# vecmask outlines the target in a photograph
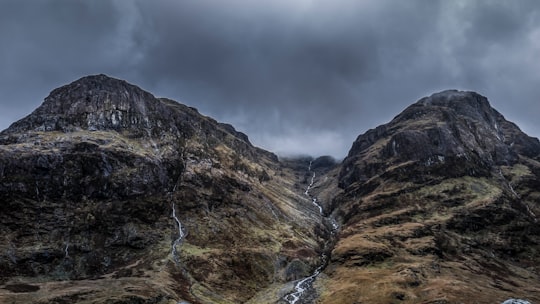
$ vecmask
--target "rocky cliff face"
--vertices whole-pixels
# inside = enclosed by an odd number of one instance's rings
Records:
[[[466,174],[485,175],[493,166],[517,164],[520,155],[527,157],[537,157],[540,150],[539,141],[522,133],[516,125],[505,120],[503,116],[490,106],[486,98],[472,92],[445,91],[422,99],[406,109],[388,124],[380,126],[358,137],[354,143],[344,163],[344,168],[341,172],[340,179],[343,188],[354,182],[368,179],[386,169],[386,165],[401,164],[409,161],[443,165],[450,171],[460,171],[451,173],[457,176]]]
[[[0,134],[0,232],[0,303],[165,303],[181,301],[192,303],[243,303],[259,294],[269,294],[274,301],[283,295],[281,289],[286,282],[306,275],[319,264],[319,254],[326,228],[317,222],[318,212],[302,194],[304,171],[280,164],[274,154],[252,146],[247,137],[230,126],[201,115],[196,110],[167,99],[161,99],[127,82],[101,75],[85,77],[53,91],[38,109]]]
[[[344,225],[332,254],[332,260],[326,271],[329,277],[320,284],[324,286],[323,303],[365,303],[471,303],[499,303],[510,297],[525,297],[532,301],[540,300],[539,278],[540,246],[538,215],[540,215],[539,187],[540,173],[540,141],[526,135],[490,106],[486,98],[472,92],[446,91],[422,99],[409,107],[387,124],[360,135],[354,143],[338,174],[339,184],[343,191],[331,202],[334,213]]]

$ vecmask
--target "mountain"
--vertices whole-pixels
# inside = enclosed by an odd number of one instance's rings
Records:
[[[510,297],[523,297],[533,301],[540,301],[539,271],[540,259],[540,226],[537,219],[540,214],[540,144],[538,139],[527,136],[490,106],[486,98],[472,92],[444,91],[422,99],[409,107],[387,124],[378,127],[359,136],[336,174],[341,191],[332,201],[331,208],[343,227],[337,238],[330,263],[325,272],[327,276],[321,283],[321,303],[499,303]]]
[[[388,123],[358,136],[346,158],[339,164],[329,157],[282,158],[252,145],[246,135],[175,101],[157,97],[129,83],[102,74],[82,78],[53,91],[35,111],[0,133],[0,284],[0,303],[193,303],[433,303],[500,303],[513,297],[540,302],[540,223],[540,141],[527,135],[492,108],[486,98],[472,92],[444,91],[417,101]]]
[[[38,109],[0,133],[0,227],[3,237],[0,243],[0,303],[165,303],[181,301],[192,303],[243,303],[260,294],[270,294],[275,300],[284,295],[288,282],[307,275],[320,264],[320,256],[327,228],[320,223],[318,211],[303,193],[306,186],[309,161],[297,161],[284,166],[274,154],[252,146],[246,135],[225,124],[199,114],[197,110],[167,99],[159,98],[126,82],[103,75],[87,76],[53,91]]]

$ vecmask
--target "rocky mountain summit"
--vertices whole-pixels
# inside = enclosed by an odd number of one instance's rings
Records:
[[[175,101],[157,97],[129,83],[103,75],[88,76],[52,91],[38,109],[0,133],[0,303],[297,303],[501,303],[506,300],[522,304],[540,302],[540,222],[540,141],[526,135],[491,107],[486,98],[473,92],[445,91],[419,100],[389,122],[359,136],[345,159],[338,165],[331,157],[281,159],[269,152],[253,146],[246,135]]]
[[[7,132],[16,132],[32,130],[39,131],[55,131],[70,132],[78,130],[97,131],[95,130],[148,131],[162,126],[168,129],[173,128],[169,131],[178,132],[174,125],[175,119],[165,120],[171,112],[166,105],[147,92],[126,82],[103,75],[97,75],[84,78],[52,91],[41,106],[26,118],[14,123]]]
[[[468,172],[453,172],[457,175],[470,174],[479,174],[495,165],[512,165],[518,162],[519,156],[536,157],[540,149],[540,143],[538,139],[527,136],[514,124],[505,120],[503,116],[490,106],[486,98],[473,92],[445,91],[422,99],[406,109],[391,122],[361,135],[354,143],[345,162],[340,178],[344,188],[354,181],[365,179],[375,174],[382,165],[381,160],[396,164],[411,161],[421,161],[431,164],[442,164],[450,170],[473,170]],[[358,164],[358,158],[366,159],[366,163],[358,166],[350,166],[354,163]],[[473,172],[475,168],[465,167],[474,163],[479,172]],[[374,158],[370,153],[377,153]]]

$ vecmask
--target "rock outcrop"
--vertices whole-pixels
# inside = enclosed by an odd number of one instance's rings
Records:
[[[344,162],[340,177],[341,186],[345,187],[357,181],[366,180],[384,171],[389,165],[400,164],[411,161],[434,165],[443,165],[452,175],[461,176],[467,174],[486,176],[493,166],[504,165],[513,165],[518,162],[519,155],[533,158],[538,156],[540,145],[538,139],[527,136],[514,124],[506,120],[503,116],[490,106],[486,98],[473,92],[445,91],[422,99],[406,109],[389,123],[370,130],[357,138]]]

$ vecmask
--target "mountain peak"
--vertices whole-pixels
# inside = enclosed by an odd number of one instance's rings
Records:
[[[342,176],[347,181],[343,185],[358,179],[362,180],[378,173],[383,164],[400,164],[410,162],[426,164],[445,163],[448,168],[447,173],[456,175],[471,174],[486,174],[493,165],[511,165],[517,161],[520,154],[530,157],[537,157],[540,152],[540,143],[538,139],[527,136],[514,124],[506,120],[501,114],[491,107],[487,98],[477,93],[452,90],[447,90],[421,99],[407,108],[389,123],[368,131],[357,138],[344,162],[345,166]],[[356,163],[361,163],[355,170],[351,166]],[[462,170],[468,167],[464,164],[471,164],[470,169]]]
[[[456,114],[469,117],[476,120],[486,120],[487,123],[491,124],[495,124],[497,120],[503,118],[496,110],[492,108],[487,98],[475,92],[469,91],[445,90],[431,95],[431,96],[420,99],[416,104],[418,105],[432,107],[447,108],[453,110]]]
[[[123,80],[113,78],[102,74],[83,77],[69,84],[53,90],[40,108],[50,114],[73,115],[91,112],[96,112],[116,110],[127,112],[133,111],[144,112],[146,111],[145,107],[148,102],[153,102],[156,98],[150,93],[142,89]],[[110,118],[114,121],[116,119]]]
[[[151,94],[134,85],[127,82],[127,81],[111,77],[104,74],[99,74],[97,75],[89,75],[81,78],[59,88],[53,90],[50,95],[53,96],[69,92],[72,94],[78,92],[82,94],[88,94],[88,92],[99,92],[103,91],[108,92],[115,92],[120,91],[129,94],[134,93],[153,96]]]
[[[425,97],[419,100],[418,103],[426,105],[444,105],[448,106],[453,104],[477,102],[484,102],[488,100],[485,97],[475,92],[471,91],[461,91],[453,89],[452,89],[434,93],[428,97]]]
[[[134,130],[151,129],[159,125],[168,111],[168,107],[150,93],[123,80],[116,79],[102,74],[82,77],[69,84],[53,90],[40,107],[28,116],[10,126],[7,132],[36,131],[56,131],[69,132],[77,130],[87,130],[91,131],[100,130]]]
[[[119,133],[130,138],[138,138],[151,139],[155,143],[170,144],[176,142],[179,138],[183,140],[194,137],[204,137],[208,141],[210,137],[216,137],[221,141],[231,135],[230,141],[238,141],[243,148],[252,147],[248,137],[244,134],[235,130],[233,126],[218,122],[211,118],[200,114],[196,109],[166,98],[158,98],[144,90],[123,80],[113,78],[103,74],[82,77],[71,83],[53,90],[40,106],[29,115],[14,123],[7,129],[0,133],[0,143],[26,142],[29,133],[54,132],[61,132],[65,133],[76,132],[110,131]]]

